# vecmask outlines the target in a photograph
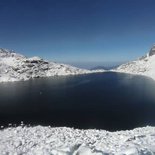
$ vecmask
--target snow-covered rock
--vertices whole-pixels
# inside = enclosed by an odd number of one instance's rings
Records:
[[[46,61],[38,57],[27,58],[24,56],[16,53],[16,52],[0,48],[0,82],[15,81],[23,80],[27,80],[33,78],[45,77],[49,76],[62,75],[68,75],[85,74],[89,73],[102,72],[100,71],[91,71],[83,69],[76,68],[69,65]]]
[[[137,128],[133,130],[122,131],[114,132],[110,132],[103,130],[92,130],[94,129],[86,130],[82,130],[70,128],[62,127],[57,128],[37,126],[35,127],[26,127],[21,126],[17,127],[11,127],[4,129],[0,129],[0,154],[3,155],[62,155],[155,155],[155,127],[149,127]]]
[[[137,74],[146,76],[150,77],[155,80],[155,44],[151,49],[149,53],[146,55],[142,57],[137,60],[130,62],[127,63],[119,66],[119,67],[111,71],[113,71],[127,73],[133,74]]]

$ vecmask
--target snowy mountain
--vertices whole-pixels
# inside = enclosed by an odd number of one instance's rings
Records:
[[[17,54],[16,52],[0,48],[0,82],[15,81],[23,80],[27,80],[33,78],[45,77],[59,75],[70,75],[83,74],[96,72],[98,71],[91,71],[77,68],[69,65],[61,64],[53,62],[49,62],[37,57],[28,58],[20,54]]]
[[[126,73],[135,74],[142,75],[150,77],[155,80],[155,44],[151,49],[148,54],[142,57],[137,60],[130,62],[127,63],[119,66],[119,67],[111,71],[113,71]]]

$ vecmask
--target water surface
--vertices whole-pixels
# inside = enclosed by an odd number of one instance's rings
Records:
[[[116,130],[131,129],[137,127],[149,125],[155,125],[155,81],[152,80],[146,77],[138,76],[134,76],[129,74],[115,73],[99,73],[95,74],[72,76],[52,77],[11,83],[0,83],[0,124],[5,126],[9,123],[18,124],[23,120],[25,124],[38,125],[65,126],[85,129],[92,128],[105,129],[113,131]]]

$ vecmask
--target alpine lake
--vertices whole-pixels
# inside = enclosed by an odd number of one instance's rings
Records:
[[[104,73],[99,73],[70,76],[59,76],[44,78],[33,79],[28,81],[10,82],[0,84],[0,126],[7,127],[10,123],[13,125],[19,125],[23,121],[25,125],[32,125],[30,126],[39,125],[57,127],[63,127],[61,126],[72,127],[82,129],[103,129],[111,131],[131,129],[148,125],[155,125],[155,81],[147,77],[128,74],[109,72]]]

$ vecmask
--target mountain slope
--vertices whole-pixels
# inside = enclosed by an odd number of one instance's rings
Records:
[[[119,66],[119,67],[113,70],[113,71],[127,73],[133,74],[137,74],[146,76],[150,77],[155,80],[155,44],[151,49],[147,55],[142,57],[137,60],[130,62],[127,63]]]
[[[59,75],[70,75],[83,74],[95,72],[96,71],[91,71],[77,68],[69,65],[62,64],[51,62],[46,61],[38,57],[36,57],[28,58],[22,55],[18,54],[13,51],[8,50],[4,49],[0,49],[0,82],[15,81],[23,80],[27,80],[33,78],[45,77]]]

